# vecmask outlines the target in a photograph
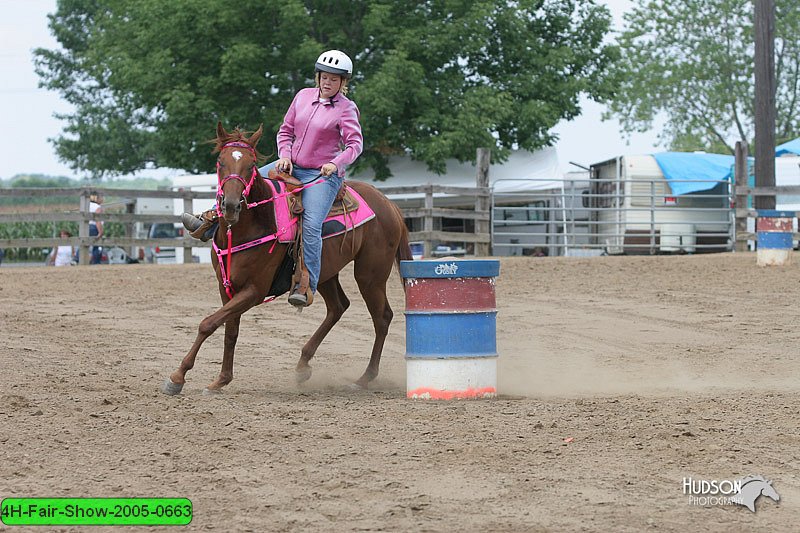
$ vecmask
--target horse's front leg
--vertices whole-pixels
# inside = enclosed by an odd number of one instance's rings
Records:
[[[193,368],[197,354],[204,341],[222,325],[232,317],[236,317],[238,334],[238,318],[246,311],[262,300],[253,287],[236,293],[233,297],[214,313],[201,321],[198,330],[198,334],[192,346],[187,354],[182,360],[177,370],[171,374],[162,386],[162,392],[169,395],[174,395],[180,393],[185,382],[185,373]],[[232,348],[231,350],[230,366],[232,370]]]
[[[211,392],[217,392],[232,381],[233,377],[233,369],[234,353],[235,347],[238,337],[241,315],[230,318],[225,324],[224,352],[222,366],[219,376],[211,384],[207,386],[207,390]]]

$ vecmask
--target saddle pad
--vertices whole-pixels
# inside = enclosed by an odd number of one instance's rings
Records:
[[[346,214],[328,215],[323,224],[323,239],[339,235],[358,227],[375,217],[375,213],[361,196],[351,187],[346,188],[358,204],[357,209]],[[293,222],[296,217],[291,213],[287,196],[281,196],[280,200],[274,202],[276,219],[278,230],[278,240],[282,243],[289,243],[295,240],[297,229],[297,224]],[[280,194],[285,191],[285,185],[281,181],[266,180],[272,190],[273,195]],[[338,207],[335,203],[333,210]]]

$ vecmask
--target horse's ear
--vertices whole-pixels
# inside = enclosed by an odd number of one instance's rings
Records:
[[[225,139],[228,137],[228,133],[227,133],[222,125],[221,121],[218,121],[218,123],[216,129],[217,139]]]
[[[263,122],[259,127],[251,136],[248,140],[248,143],[255,148],[257,145],[263,133]]]

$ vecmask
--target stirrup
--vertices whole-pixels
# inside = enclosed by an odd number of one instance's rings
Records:
[[[309,306],[313,301],[313,297],[309,290],[305,295],[299,291],[299,287],[295,287],[292,292],[288,299],[289,303],[294,306],[300,309]]]

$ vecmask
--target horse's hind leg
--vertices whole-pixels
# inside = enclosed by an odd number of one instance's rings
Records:
[[[324,320],[309,340],[302,348],[301,355],[296,368],[296,383],[306,382],[311,376],[312,372],[309,362],[326,336],[351,304],[338,281],[338,274],[318,286],[318,291],[325,301],[327,312]]]
[[[355,277],[361,293],[364,299],[373,322],[375,333],[375,338],[369,363],[364,373],[355,383],[358,387],[366,388],[369,382],[373,380],[378,375],[381,356],[384,344],[393,315],[386,293],[386,284],[391,268],[391,262],[383,276],[374,270],[366,270],[360,273],[358,260],[355,267]]]
[[[234,353],[235,347],[238,337],[241,315],[230,319],[225,324],[224,350],[222,366],[219,376],[211,384],[207,386],[207,390],[213,392],[218,391],[223,387],[231,382],[233,378],[233,369]]]

